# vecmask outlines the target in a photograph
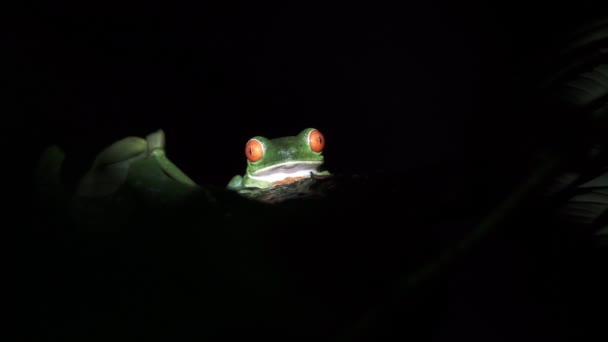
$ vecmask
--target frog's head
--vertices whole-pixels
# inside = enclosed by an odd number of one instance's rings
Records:
[[[246,174],[249,179],[274,185],[288,183],[309,177],[313,174],[320,174],[319,168],[322,164],[324,159],[322,152],[325,145],[325,138],[318,129],[308,128],[301,131],[298,135],[271,139],[260,136],[253,137],[246,143],[245,152],[247,159],[247,167]]]

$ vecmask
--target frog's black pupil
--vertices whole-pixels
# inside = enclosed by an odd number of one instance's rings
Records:
[[[252,149],[253,148],[249,147],[249,154],[252,155]]]

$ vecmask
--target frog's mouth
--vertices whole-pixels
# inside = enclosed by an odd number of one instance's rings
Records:
[[[311,176],[311,173],[316,174],[318,173],[317,168],[323,163],[319,161],[298,161],[296,162],[286,162],[258,170],[250,174],[250,178],[275,184],[284,184],[294,182]]]

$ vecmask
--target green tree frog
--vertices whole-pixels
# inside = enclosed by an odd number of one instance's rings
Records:
[[[247,188],[270,188],[278,185],[287,184],[315,176],[330,176],[329,171],[319,169],[325,160],[322,154],[325,144],[325,139],[319,130],[312,128],[306,128],[297,135],[270,139],[260,136],[256,136],[248,140],[245,146],[245,155],[247,159],[247,168],[244,176],[236,175],[230,181],[227,187],[232,190],[237,190]]]

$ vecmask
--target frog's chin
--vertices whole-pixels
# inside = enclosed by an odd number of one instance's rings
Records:
[[[315,174],[319,173],[318,168],[323,162],[317,161],[298,161],[296,162],[287,162],[275,165],[255,171],[255,172],[249,175],[250,178],[261,181],[276,184],[283,184],[311,177],[311,173]]]

